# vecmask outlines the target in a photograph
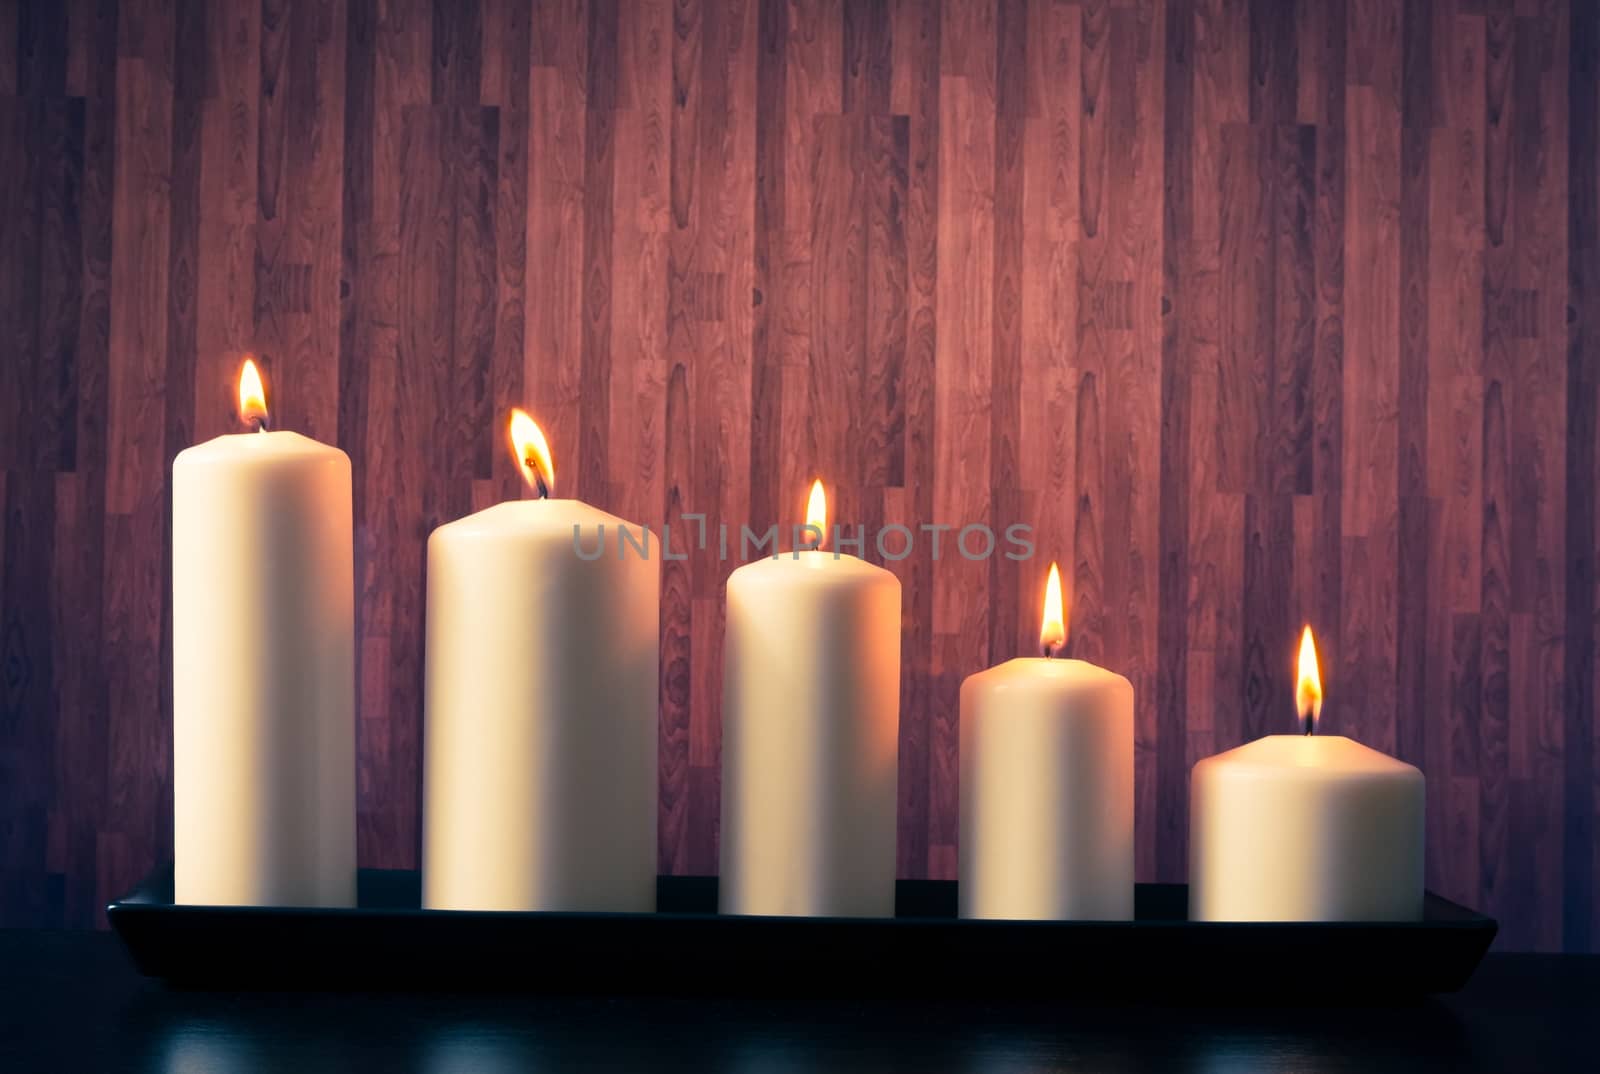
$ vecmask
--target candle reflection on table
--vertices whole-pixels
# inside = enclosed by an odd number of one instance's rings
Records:
[[[115,1050],[138,1069],[174,1074],[258,1074],[270,1071],[419,1070],[429,1074],[565,1071],[646,1073],[654,1071],[742,1074],[908,1070],[1019,1074],[1061,1070],[1146,1071],[1495,1069],[1479,1061],[1464,1024],[1446,1002],[1361,1006],[1207,1006],[931,1000],[918,1001],[655,997],[551,997],[478,993],[305,995],[288,993],[218,994],[150,991],[126,1024],[144,1040],[121,1041]]]

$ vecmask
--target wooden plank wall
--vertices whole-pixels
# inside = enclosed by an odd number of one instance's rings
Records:
[[[922,534],[906,560],[900,873],[950,877],[956,865],[957,683],[972,670],[1031,648],[1047,556],[1062,559],[1072,592],[1072,651],[1126,672],[1137,686],[1139,876],[1184,875],[1188,768],[1196,758],[1291,724],[1292,646],[1302,619],[1319,633],[1329,699],[1324,725],[1421,764],[1429,777],[1429,884],[1501,917],[1506,948],[1595,950],[1597,405],[1600,401],[1600,18],[1593,3],[1556,0],[575,0],[533,8],[516,0],[3,0],[0,35],[0,920],[81,925],[171,846],[167,468],[178,449],[234,428],[229,389],[242,353],[262,357],[279,425],[339,443],[355,462],[360,646],[360,848],[366,865],[411,866],[417,861],[424,540],[436,524],[520,491],[499,431],[508,405],[527,404],[549,429],[565,489],[630,518],[660,524],[697,512],[732,525],[796,521],[812,473],[829,478],[844,523],[1034,525],[1040,559],[969,561]],[[711,545],[664,569],[660,863],[676,873],[716,867],[722,564]]]

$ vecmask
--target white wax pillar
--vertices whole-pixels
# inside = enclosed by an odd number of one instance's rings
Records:
[[[176,902],[203,904],[352,906],[356,877],[353,580],[351,467],[344,452],[289,431],[226,435],[179,453],[173,467],[174,852]]]
[[[1123,676],[1081,660],[1018,658],[968,677],[961,687],[959,886],[960,915],[966,918],[1127,920],[1133,917],[1134,873],[1134,692]]]
[[[528,500],[503,503],[435,529],[428,546],[423,845],[423,904],[438,909],[649,911],[655,906],[658,706],[659,547],[648,531],[576,500]],[[621,527],[634,543],[618,543]]]
[[[893,916],[895,893],[901,586],[894,574],[856,558],[825,551],[803,551],[744,564],[728,580],[722,721],[722,781],[720,910],[735,914],[825,916]]]
[[[1420,919],[1423,899],[1424,779],[1419,769],[1341,736],[1272,735],[1196,763],[1191,780],[1190,915],[1195,921],[1400,921]]]

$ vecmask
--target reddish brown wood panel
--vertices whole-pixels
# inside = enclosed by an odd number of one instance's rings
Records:
[[[1499,0],[604,0],[532,5],[521,0],[25,0],[0,6],[0,921],[81,924],[171,847],[167,472],[178,449],[233,428],[229,388],[242,353],[258,354],[273,384],[276,420],[347,449],[356,473],[361,860],[408,867],[417,862],[424,540],[436,524],[520,492],[500,432],[509,405],[529,406],[549,430],[564,491],[672,532],[662,598],[661,867],[707,873],[717,866],[721,593],[744,527],[797,522],[811,475],[826,477],[845,526],[907,526],[914,550],[887,563],[905,583],[899,870],[910,877],[955,871],[957,689],[962,676],[1031,647],[1047,561],[1061,560],[1072,595],[1072,652],[1124,671],[1137,686],[1138,874],[1176,880],[1185,874],[1188,768],[1197,758],[1291,724],[1292,650],[1300,621],[1319,633],[1329,700],[1323,724],[1419,763],[1429,776],[1429,885],[1500,916],[1507,948],[1597,949],[1600,437],[1600,21],[1593,4]],[[962,527],[1031,525],[1034,559],[965,558]]]

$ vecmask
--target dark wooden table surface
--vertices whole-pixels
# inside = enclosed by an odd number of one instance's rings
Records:
[[[532,995],[207,993],[173,991],[135,974],[113,936],[104,933],[0,931],[0,1071],[21,1071],[314,1072],[325,1070],[441,1071],[734,1071],[758,1074],[824,1071],[1006,1072],[1071,1071],[1519,1071],[1600,1070],[1600,957],[1490,955],[1463,993],[1401,1006],[1237,1007],[1216,1004],[1173,1006],[876,1001],[814,1001],[648,997],[555,998]],[[1063,966],[1062,973],[1093,973],[1092,968]]]

